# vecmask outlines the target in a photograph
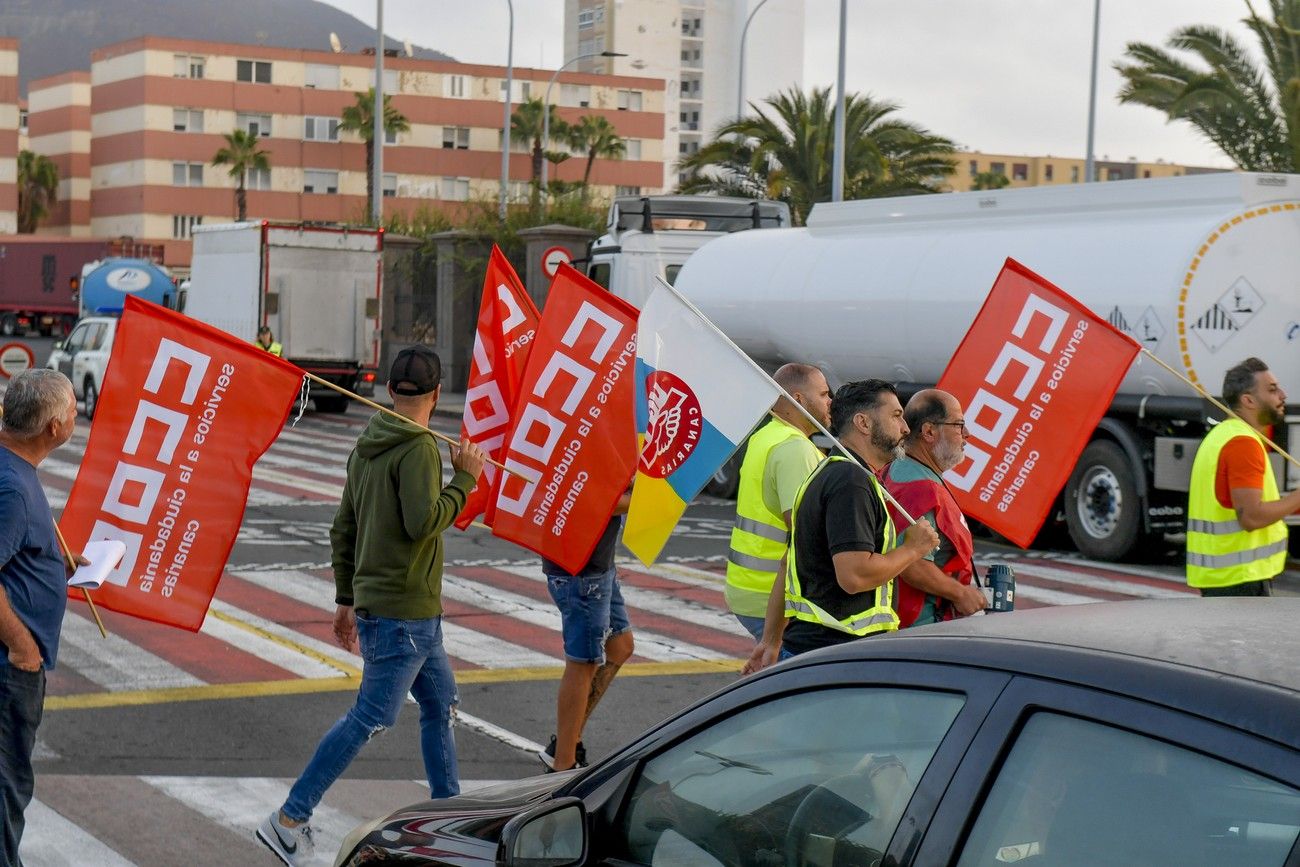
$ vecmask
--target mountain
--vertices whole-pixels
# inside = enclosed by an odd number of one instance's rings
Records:
[[[304,49],[329,50],[329,33],[334,32],[351,53],[375,44],[375,30],[349,14],[317,0],[93,0],[0,0],[0,36],[20,38],[20,93],[27,93],[27,82],[69,70],[90,68],[90,53],[95,49],[140,36],[149,35]],[[447,54],[416,47],[416,58],[452,60]],[[386,44],[401,51],[401,44],[389,38]]]

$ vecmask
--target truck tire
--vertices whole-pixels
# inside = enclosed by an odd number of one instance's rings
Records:
[[[17,318],[11,313],[0,315],[0,334],[6,337],[15,335],[18,330]]]
[[[98,399],[98,391],[92,378],[88,376],[85,380],[83,391],[83,411],[85,416],[88,420],[92,420],[97,409]]]
[[[1141,538],[1142,506],[1137,490],[1134,471],[1126,454],[1120,446],[1108,440],[1095,440],[1084,449],[1067,483],[1064,494],[1065,515],[1070,536],[1079,552],[1090,558],[1107,561],[1118,561],[1129,554]]]
[[[320,395],[313,398],[316,408],[318,412],[339,414],[347,412],[350,401],[347,397],[332,393],[328,395]]]

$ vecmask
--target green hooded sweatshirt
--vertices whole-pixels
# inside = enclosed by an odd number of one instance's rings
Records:
[[[347,481],[331,530],[332,561],[336,584],[336,603],[367,610],[371,616],[398,619],[425,619],[441,615],[441,586],[443,566],[442,532],[454,523],[476,481],[469,473],[457,471],[445,487],[441,486],[442,470],[438,446],[429,430],[380,412],[371,419],[348,460]]]

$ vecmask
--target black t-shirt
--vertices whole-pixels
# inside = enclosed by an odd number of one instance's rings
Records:
[[[583,577],[602,574],[614,567],[615,549],[622,520],[621,516],[616,515],[611,518],[595,547],[586,565],[574,577]],[[543,557],[542,564],[544,574],[550,576],[567,576],[571,575],[562,566]]]
[[[804,596],[838,619],[870,607],[874,591],[856,594],[845,593],[836,580],[832,555],[844,552],[881,552],[885,544],[886,514],[872,476],[858,464],[846,461],[830,461],[810,482],[793,517],[795,550],[800,584]],[[784,633],[784,646],[794,654],[853,640],[855,636],[808,621],[792,619]]]

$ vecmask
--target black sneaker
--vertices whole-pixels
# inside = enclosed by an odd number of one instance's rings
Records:
[[[546,768],[548,773],[556,771],[555,764],[555,755],[557,740],[556,735],[552,735],[546,748],[536,754]],[[588,767],[587,756],[583,742],[579,741],[575,750],[575,768],[584,768]]]

